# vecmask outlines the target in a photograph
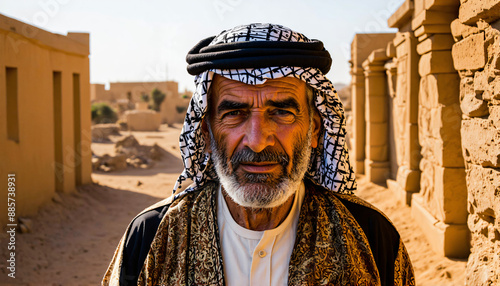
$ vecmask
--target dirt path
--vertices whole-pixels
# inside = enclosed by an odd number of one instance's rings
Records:
[[[156,142],[169,153],[151,169],[141,170],[130,168],[124,171],[109,173],[95,173],[91,176],[96,184],[81,187],[74,194],[63,194],[58,202],[52,202],[41,208],[38,215],[32,218],[33,225],[31,233],[17,234],[16,239],[18,260],[16,277],[14,285],[98,285],[106,269],[119,240],[131,219],[144,208],[164,198],[170,194],[176,178],[182,170],[177,141],[180,127],[173,128],[165,127],[159,132],[134,132],[133,134],[141,144],[152,145]],[[371,184],[360,178],[358,194],[384,211],[393,221],[400,232],[408,249],[416,271],[418,285],[464,285],[465,277],[465,261],[454,261],[434,255],[419,229],[414,227],[409,208],[393,203],[391,193],[383,187]],[[98,143],[92,146],[93,152],[99,155],[113,152],[113,144]],[[2,260],[0,285],[6,285],[6,269]],[[0,250],[0,257],[6,257],[6,250],[4,246]],[[6,245],[6,237],[2,235],[0,245]],[[114,142],[121,137],[114,137]]]
[[[392,192],[386,188],[369,182],[363,177],[358,180],[358,188],[357,195],[373,204],[387,215],[395,225],[399,232],[407,249],[415,271],[416,277],[417,285],[422,286],[458,286],[465,285],[465,276],[466,260],[454,260],[442,257],[434,253],[426,240],[422,231],[417,227],[415,222],[411,215],[410,207],[394,201]]]

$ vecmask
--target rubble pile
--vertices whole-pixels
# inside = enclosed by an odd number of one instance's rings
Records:
[[[120,135],[120,126],[117,124],[112,123],[110,124],[97,124],[92,126],[91,129],[92,142],[103,143],[112,141],[109,138],[110,135]]]
[[[92,162],[92,167],[94,171],[112,172],[113,171],[125,170],[130,166],[134,168],[148,169],[154,166],[155,162],[161,159],[162,155],[162,152],[166,152],[162,148],[155,143],[153,146],[141,145],[132,134],[115,143],[115,151],[116,155],[114,156],[107,154],[100,156],[93,155]]]

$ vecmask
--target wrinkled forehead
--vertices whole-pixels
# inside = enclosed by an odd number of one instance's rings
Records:
[[[273,79],[267,79],[264,83],[252,85],[253,84],[248,84],[235,80],[233,80],[217,74],[215,74],[211,85],[211,89],[218,92],[230,92],[234,90],[243,91],[258,91],[266,89],[276,91],[284,91],[284,92],[305,90],[306,83],[299,79],[291,77],[284,77]]]
[[[215,74],[208,94],[208,98],[209,106],[213,106],[217,104],[217,102],[223,98],[229,98],[245,100],[246,97],[250,98],[257,94],[269,97],[279,98],[282,97],[293,97],[301,104],[307,104],[306,95],[306,88],[307,86],[305,82],[296,78],[290,77],[285,77],[274,79],[267,79],[264,83],[260,84],[252,85],[233,80],[217,74]]]

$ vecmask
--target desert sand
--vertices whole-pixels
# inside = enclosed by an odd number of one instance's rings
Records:
[[[162,126],[159,132],[122,132],[121,136],[112,136],[110,140],[114,142],[130,134],[134,135],[141,144],[148,145],[158,144],[165,150],[163,158],[150,169],[135,169],[130,167],[126,170],[108,173],[96,172],[92,175],[94,184],[79,187],[77,191],[71,194],[59,194],[57,198],[40,209],[37,216],[31,217],[32,226],[29,233],[17,233],[17,261],[16,278],[7,280],[5,262],[0,263],[2,275],[0,285],[98,285],[105,272],[117,245],[128,224],[141,210],[171,194],[174,183],[182,168],[178,145],[178,135],[180,131],[180,124],[172,127]],[[417,285],[464,285],[466,261],[443,258],[433,252],[411,217],[409,208],[395,201],[391,192],[384,187],[370,183],[361,177],[358,181],[358,195],[382,210],[393,222],[401,234],[415,269]],[[92,148],[95,155],[114,154],[114,143],[94,143]],[[0,246],[8,245],[4,231],[0,239]],[[0,247],[0,257],[6,257],[7,247]]]

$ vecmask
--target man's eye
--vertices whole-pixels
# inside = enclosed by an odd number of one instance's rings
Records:
[[[282,109],[278,109],[273,112],[275,116],[276,115],[293,115],[291,116],[295,115],[290,111]]]
[[[239,110],[233,110],[235,111],[231,111],[225,114],[225,115],[234,116],[240,115],[243,113]]]
[[[227,112],[222,115],[222,118],[229,117],[235,117],[240,116],[244,113],[240,110],[235,110]]]

